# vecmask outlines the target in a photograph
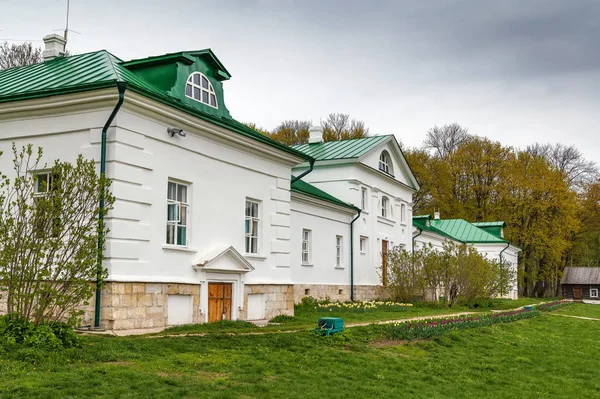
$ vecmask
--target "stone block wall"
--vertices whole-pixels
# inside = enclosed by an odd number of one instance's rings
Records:
[[[265,319],[269,320],[276,316],[281,314],[293,316],[294,314],[294,285],[245,285],[244,290],[244,310],[240,312],[239,318],[243,320],[247,319],[248,294],[265,294]]]
[[[338,301],[341,302],[350,301],[350,285],[344,285],[309,284],[299,284],[294,286],[294,299],[295,303],[300,303],[304,297],[311,297],[324,300],[327,299],[334,302]],[[354,299],[358,301],[367,301],[390,298],[389,294],[385,288],[381,286],[357,285],[354,288]]]
[[[162,327],[167,327],[168,303],[168,295],[191,295],[193,299],[193,323],[200,323],[204,321],[203,316],[199,313],[200,285],[192,284],[107,282],[102,292],[101,303],[101,328],[115,330]],[[85,313],[82,325],[89,325],[94,323],[94,298],[92,298],[90,304],[84,308]]]

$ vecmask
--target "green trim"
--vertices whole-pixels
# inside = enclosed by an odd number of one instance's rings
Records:
[[[317,199],[325,201],[350,209],[357,211],[360,211],[360,209],[335,197],[312,185],[301,180],[295,180],[291,185],[291,191],[306,195]],[[296,179],[293,175],[291,179]]]

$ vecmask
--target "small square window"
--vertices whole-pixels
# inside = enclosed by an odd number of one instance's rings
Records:
[[[306,295],[310,295],[310,289],[306,288],[308,289],[305,289],[304,294]]]
[[[599,293],[597,288],[590,288],[590,298],[597,298],[599,297]]]
[[[361,254],[365,254],[367,253],[368,245],[368,238],[366,237],[360,237],[360,252]]]

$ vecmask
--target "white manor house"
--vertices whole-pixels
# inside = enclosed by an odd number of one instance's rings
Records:
[[[232,76],[211,50],[186,51],[124,62],[105,50],[65,57],[62,37],[51,35],[45,38],[44,63],[0,71],[0,150],[10,153],[11,144],[42,146],[46,163],[56,159],[74,161],[79,153],[105,167],[116,201],[106,220],[110,231],[106,244],[104,266],[109,272],[99,299],[99,315],[92,300],[83,322],[111,329],[146,328],[229,319],[263,320],[282,314],[293,314],[295,304],[305,296],[328,297],[334,300],[370,300],[384,296],[379,273],[388,249],[397,246],[411,250],[413,244],[412,195],[419,187],[394,136],[375,136],[362,139],[323,143],[319,128],[311,129],[310,143],[289,148],[260,134],[232,118],[226,106],[223,85]],[[11,156],[1,156],[0,170],[11,171]]]

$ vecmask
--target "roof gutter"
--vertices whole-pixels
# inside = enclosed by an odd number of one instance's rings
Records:
[[[102,265],[104,248],[102,235],[104,227],[105,199],[105,189],[104,184],[101,184],[100,189],[98,227],[97,269],[96,290],[96,296],[94,317],[94,328],[100,328],[101,291],[102,287],[102,281],[103,267]],[[119,95],[118,101],[102,129],[101,148],[100,173],[101,178],[106,176],[106,157],[107,135],[107,131],[121,107],[123,103],[126,86],[126,82],[117,82],[117,87]]]
[[[510,244],[510,242],[508,242],[506,247],[500,252],[499,257],[501,263],[502,261],[503,260],[502,255],[505,250],[509,248]]]
[[[312,171],[314,167],[315,159],[311,157],[309,160],[309,169],[299,175],[291,180],[291,184],[292,184],[308,174]]]
[[[358,209],[358,213],[354,219],[350,223],[350,291],[350,297],[351,301],[354,301],[354,250],[353,227],[353,223],[360,217],[361,213],[361,209]]]

